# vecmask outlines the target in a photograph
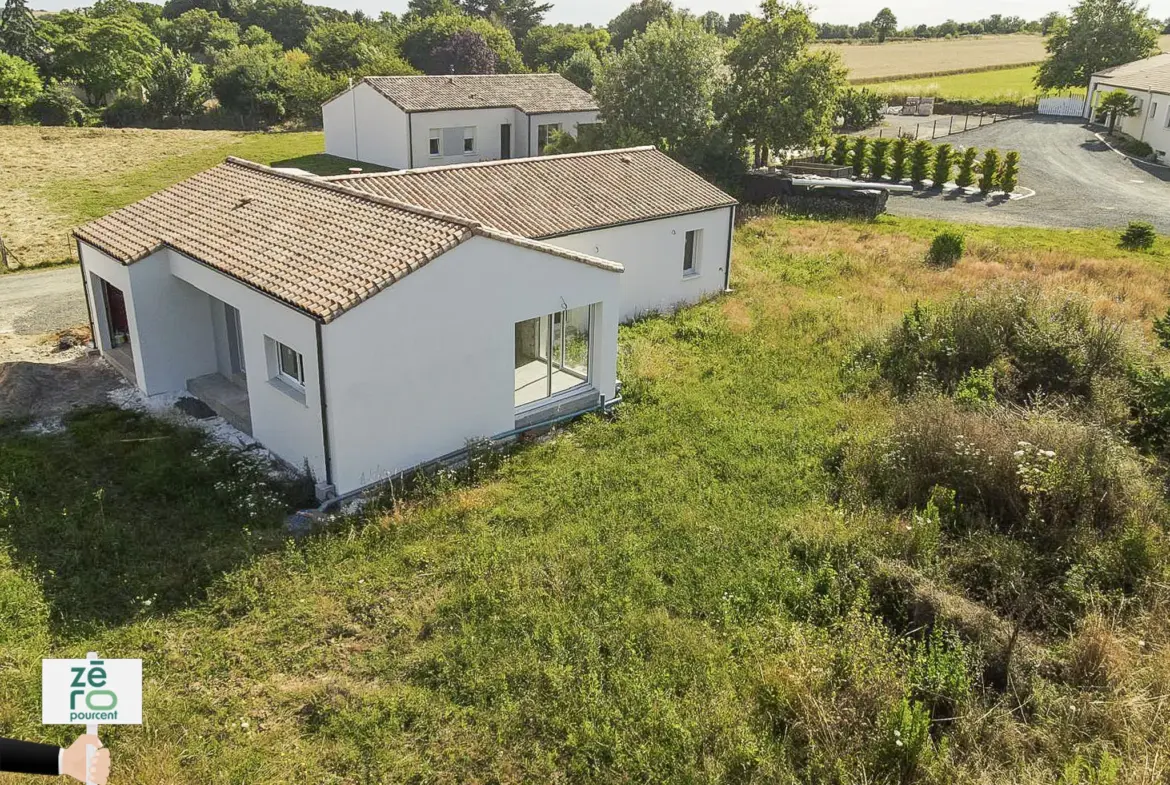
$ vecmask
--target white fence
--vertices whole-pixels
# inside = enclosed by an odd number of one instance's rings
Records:
[[[1085,97],[1073,97],[1049,98],[1041,98],[1038,103],[1038,113],[1042,115],[1073,117],[1082,117],[1085,105]]]

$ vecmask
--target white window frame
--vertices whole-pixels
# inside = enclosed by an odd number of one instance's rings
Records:
[[[1156,117],[1158,108],[1158,102],[1154,101],[1151,103],[1151,107],[1149,115],[1151,117]]]
[[[276,371],[276,378],[288,385],[300,391],[304,391],[305,387],[304,361],[303,354],[284,343],[273,339],[275,351]],[[292,375],[286,372],[284,350],[295,356],[296,368],[296,375]]]
[[[477,154],[477,146],[476,127],[472,126],[473,127],[465,127],[463,141],[464,147],[462,151],[464,155],[473,155]],[[469,141],[471,142],[471,149],[466,148]]]
[[[438,158],[442,157],[442,129],[430,129],[428,141],[428,153],[430,158]]]
[[[701,253],[703,233],[702,229],[687,230],[684,236],[683,271],[683,277],[687,279],[699,276],[701,271]],[[687,267],[687,253],[686,255],[687,241],[692,237],[691,244],[690,268]]]

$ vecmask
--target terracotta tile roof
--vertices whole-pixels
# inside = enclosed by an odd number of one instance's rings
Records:
[[[125,264],[135,262],[166,246],[241,281],[326,323],[476,234],[620,272],[622,265],[545,245],[480,226],[476,222],[336,186],[318,178],[293,175],[231,157],[226,162],[76,229],[73,235]]]
[[[1165,94],[1170,94],[1170,53],[1158,55],[1105,70],[1094,74],[1110,85],[1138,90],[1151,90]]]
[[[496,74],[492,75],[469,75],[364,77],[364,81],[406,112],[505,107],[513,107],[529,114],[554,112],[595,111],[598,107],[591,95],[558,74]]]
[[[326,178],[339,185],[470,218],[513,234],[542,239],[605,227],[736,205],[735,199],[653,147],[628,149],[355,175]]]

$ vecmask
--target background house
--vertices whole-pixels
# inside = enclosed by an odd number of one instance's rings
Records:
[[[76,230],[96,347],[147,395],[191,391],[294,467],[308,466],[320,482],[319,493],[344,493],[464,446],[468,439],[502,434],[523,423],[590,406],[615,395],[620,264],[506,234],[471,221],[232,158],[224,163]]]
[[[598,122],[598,110],[592,96],[556,73],[532,74],[366,77],[322,106],[327,154],[401,169],[539,155],[554,130],[577,136],[579,125]]]
[[[1084,116],[1091,119],[1096,113],[1096,108],[1102,96],[1117,89],[1122,89],[1134,97],[1137,114],[1130,117],[1118,117],[1117,130],[1151,145],[1159,161],[1170,161],[1170,54],[1162,54],[1116,67],[1094,74],[1091,78]]]
[[[544,242],[558,247],[620,262],[626,269],[621,281],[620,320],[627,321],[652,312],[667,312],[725,290],[729,280],[731,246],[736,200],[654,147],[637,148],[330,178],[334,183],[384,197],[462,216],[509,233]]]

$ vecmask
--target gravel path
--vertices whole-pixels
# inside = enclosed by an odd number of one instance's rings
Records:
[[[961,149],[972,145],[982,150],[993,147],[1003,152],[1016,149],[1021,155],[1021,185],[1037,192],[1030,198],[1002,202],[980,198],[926,193],[891,198],[888,207],[890,214],[974,223],[1065,228],[1115,228],[1137,219],[1153,223],[1160,231],[1170,233],[1170,169],[1139,165],[1111,151],[1077,120],[1038,117],[1007,121],[950,137],[945,140]]]
[[[41,272],[13,273],[0,275],[0,334],[35,335],[58,332],[68,328],[87,324],[88,318],[80,270],[73,266]]]

